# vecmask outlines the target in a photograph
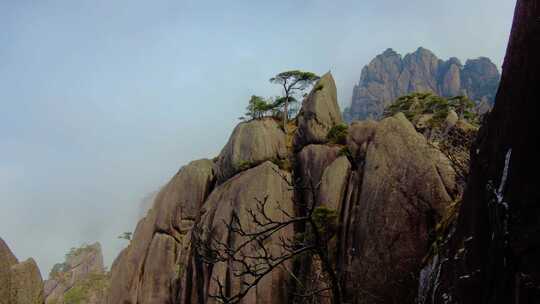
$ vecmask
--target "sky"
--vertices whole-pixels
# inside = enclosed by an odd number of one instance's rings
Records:
[[[68,249],[85,243],[102,242],[107,266],[127,243],[117,235],[134,229],[144,201],[170,179],[180,167],[192,160],[215,157],[224,145],[251,95],[274,96],[281,92],[267,80],[279,72],[290,69],[300,69],[322,74],[331,70],[337,83],[339,103],[343,107],[349,104],[353,85],[358,81],[362,67],[378,54],[390,47],[404,55],[423,45],[441,58],[457,57],[462,60],[486,55],[501,67],[510,30],[515,0],[411,0],[406,2],[391,0],[322,1],[316,0],[232,1],[134,0],[0,0],[0,235],[20,260],[33,256],[45,277],[54,263],[61,262]]]

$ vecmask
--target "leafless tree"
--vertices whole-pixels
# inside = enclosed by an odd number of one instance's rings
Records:
[[[299,288],[290,296],[303,299],[295,302],[314,303],[313,299],[329,296],[331,304],[343,304],[343,292],[340,280],[340,276],[329,254],[330,250],[329,241],[335,233],[337,222],[335,211],[317,205],[319,184],[310,183],[305,187],[301,187],[290,181],[288,177],[276,170],[281,177],[288,185],[291,191],[309,191],[311,195],[307,202],[294,201],[295,212],[288,211],[277,202],[278,210],[282,215],[280,220],[268,214],[268,204],[272,198],[268,196],[261,198],[254,198],[255,202],[254,207],[244,209],[252,225],[243,225],[238,211],[233,209],[232,215],[229,222],[223,222],[230,239],[241,240],[233,243],[224,241],[217,238],[211,229],[199,223],[194,227],[193,233],[195,253],[202,262],[208,265],[213,265],[217,263],[226,263],[232,276],[240,281],[241,289],[237,292],[232,292],[226,283],[217,278],[213,278],[217,288],[217,292],[208,296],[226,304],[239,303],[262,279],[273,271],[279,268],[287,271],[293,280],[297,280]],[[320,265],[322,281],[317,284],[303,284],[295,274],[287,268],[287,263],[308,256],[313,256]],[[284,237],[282,232],[287,228],[295,231],[292,237]],[[273,239],[280,239],[276,242],[268,242]],[[277,246],[278,250],[270,247]]]

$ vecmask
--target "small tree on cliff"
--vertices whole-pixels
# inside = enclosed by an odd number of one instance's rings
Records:
[[[272,110],[275,106],[270,102],[269,102],[264,98],[260,96],[252,95],[246,108],[247,112],[246,111],[246,116],[250,117],[252,119],[259,119],[264,117],[267,112]]]
[[[306,72],[298,70],[290,70],[278,74],[270,79],[270,82],[277,84],[282,86],[284,96],[282,100],[283,105],[283,109],[284,131],[287,132],[288,108],[289,104],[293,99],[295,95],[302,92],[312,85],[316,81],[321,78],[315,74],[310,72]]]
[[[195,260],[204,263],[210,268],[217,263],[226,263],[231,277],[240,280],[240,290],[232,292],[230,284],[231,278],[224,278],[224,282],[217,278],[213,278],[217,288],[216,293],[207,295],[220,303],[233,304],[240,303],[250,290],[258,285],[264,278],[275,270],[282,269],[289,273],[295,284],[291,296],[294,303],[317,303],[322,298],[329,298],[331,304],[342,304],[344,296],[342,270],[337,267],[333,260],[331,240],[335,237],[338,229],[338,217],[336,211],[318,204],[319,184],[315,185],[310,181],[306,186],[298,186],[281,173],[276,171],[290,187],[291,191],[310,191],[305,203],[293,200],[295,213],[288,212],[278,204],[278,210],[283,215],[282,219],[276,219],[268,214],[270,197],[256,198],[254,207],[246,207],[246,213],[252,224],[251,228],[243,225],[238,211],[233,209],[230,222],[223,221],[229,241],[224,241],[216,237],[214,231],[200,223],[195,225],[192,232]],[[295,274],[286,267],[287,263],[292,261],[304,265],[303,270]],[[292,228],[297,232],[291,237],[284,237],[279,233]],[[276,244],[280,250],[271,250]],[[238,244],[229,240],[241,240]]]

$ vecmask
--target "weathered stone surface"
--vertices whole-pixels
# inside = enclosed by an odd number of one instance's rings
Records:
[[[23,262],[19,263],[17,259],[2,238],[0,238],[0,304],[42,304],[44,299],[43,296],[43,283],[40,272],[34,260],[30,258]]]
[[[303,103],[302,107],[298,116],[298,128],[294,137],[294,146],[296,151],[309,144],[317,144],[326,143],[328,131],[335,125],[342,123],[342,118],[337,99],[337,95],[335,82],[330,72],[328,72],[315,84],[313,89]]]
[[[331,163],[325,170],[321,178],[321,182],[319,192],[319,197],[320,204],[333,210],[338,210],[342,209],[342,203],[345,196],[347,184],[352,166],[346,156],[340,156]]]
[[[175,282],[174,280],[178,275],[179,268],[176,264],[176,260],[179,248],[177,241],[172,237],[166,234],[156,233],[153,238],[147,255],[141,286],[138,293],[138,303],[172,303],[171,296],[171,291]]]
[[[451,97],[461,95],[466,95],[478,103],[484,102],[492,106],[500,77],[497,67],[488,59],[482,57],[478,59],[470,60],[463,66],[457,58],[451,58],[447,61],[440,60],[430,51],[424,48],[419,48],[418,50],[402,58],[401,55],[390,49],[379,55],[366,66],[362,70],[359,83],[354,86],[351,106],[344,111],[344,117],[346,121],[363,120],[370,118],[379,119],[382,115],[384,108],[399,97],[414,92],[431,92],[444,97]]]
[[[257,165],[267,160],[278,159],[284,158],[287,153],[285,134],[275,120],[270,118],[255,120],[238,124],[225,146],[218,157],[217,163],[219,170],[218,182],[222,183],[235,174],[241,171]]]
[[[158,259],[166,267],[170,267],[170,261],[176,261],[181,252],[174,248],[180,248],[190,227],[188,222],[193,222],[198,216],[199,210],[215,183],[216,169],[214,164],[208,160],[198,160],[184,166],[156,196],[153,207],[149,210],[145,218],[141,219],[136,228],[129,246],[119,255],[113,264],[111,271],[112,281],[108,303],[113,304],[119,303],[132,304],[145,300],[152,299],[150,303],[172,303],[175,296],[172,292],[168,292],[166,297],[162,288],[173,285],[175,273],[169,268],[161,270],[153,259]],[[170,252],[164,253],[159,252],[162,247],[175,249]],[[171,285],[161,285],[162,282],[170,282]]]
[[[233,246],[240,244],[242,240],[238,235],[229,233],[225,226],[224,222],[230,223],[234,211],[238,215],[242,225],[246,230],[255,229],[254,224],[247,212],[247,208],[255,208],[256,204],[255,198],[262,199],[268,195],[268,201],[266,209],[270,218],[284,220],[284,215],[277,209],[278,203],[285,210],[293,213],[293,194],[286,182],[280,174],[290,179],[290,174],[280,170],[277,166],[270,162],[266,162],[258,166],[243,172],[237,175],[215,189],[209,197],[203,208],[201,222],[206,232],[202,236],[203,242],[214,238],[224,242],[232,242]],[[189,283],[182,288],[193,286],[192,292],[187,294],[196,295],[198,290],[203,290],[205,301],[213,304],[216,300],[208,296],[218,294],[218,286],[214,280],[219,280],[225,284],[225,288],[230,288],[231,294],[237,294],[241,289],[241,278],[230,275],[230,280],[225,280],[226,274],[239,265],[220,262],[210,268],[195,265],[194,269],[204,269],[203,273],[191,269],[186,272]],[[249,291],[247,295],[240,303],[252,304],[263,303],[286,303],[287,277],[286,273],[281,268],[275,270],[264,278],[257,286]],[[292,227],[274,235],[268,240],[269,250],[275,254],[278,249],[276,244],[280,236],[291,237],[292,233]],[[246,249],[246,254],[250,253],[249,249]]]
[[[302,188],[307,188],[303,191],[299,191],[304,202],[309,202],[312,198],[311,187],[316,188],[319,183],[326,168],[337,158],[341,147],[335,146],[331,147],[331,146],[311,144],[303,148],[297,155],[297,164],[298,162],[297,174],[300,184],[298,185]]]
[[[0,304],[9,304],[8,302],[10,290],[9,289],[10,281],[10,277],[11,267],[19,262],[18,261],[7,245],[4,240],[0,238]]]
[[[193,221],[198,215],[200,207],[209,193],[214,184],[216,167],[212,161],[204,159],[192,162],[187,166],[183,167],[157,195],[154,202],[154,208],[156,216],[155,229],[159,231],[164,231],[171,235],[181,234],[185,233],[186,226],[185,221]]]
[[[410,290],[416,283],[411,275],[417,274],[428,245],[428,234],[452,200],[446,189],[439,170],[441,154],[428,145],[425,138],[417,132],[409,121],[401,113],[377,123],[364,122],[353,125],[349,138],[349,146],[354,155],[357,169],[350,174],[347,197],[341,211],[343,228],[341,254],[343,255],[340,259],[351,274],[347,285],[351,298],[356,299],[364,298],[365,303],[390,303],[397,301],[412,302],[416,294]]]
[[[34,260],[31,258],[23,262],[11,266],[10,282],[9,289],[10,287],[9,304],[42,304],[44,300],[43,295],[43,283],[40,272]]]

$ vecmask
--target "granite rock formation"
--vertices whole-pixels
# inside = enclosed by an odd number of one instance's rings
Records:
[[[43,294],[43,283],[40,272],[34,260],[30,258],[20,263],[13,254],[5,242],[0,237],[0,304],[42,304],[44,299]]]
[[[339,224],[331,246],[336,266],[344,270],[346,286],[345,299],[351,303],[391,303],[397,299],[413,302],[417,277],[422,265],[422,259],[428,250],[430,233],[446,208],[457,196],[455,173],[444,155],[430,144],[401,113],[380,121],[357,122],[351,125],[344,144],[327,143],[328,131],[341,122],[334,81],[331,74],[326,74],[304,101],[298,120],[292,148],[284,145],[285,135],[272,119],[264,119],[241,123],[235,130],[226,146],[215,160],[196,161],[182,168],[156,197],[153,206],[137,226],[130,244],[116,259],[112,268],[112,282],[109,303],[168,303],[215,303],[213,296],[220,288],[215,279],[223,279],[223,289],[233,293],[243,288],[242,277],[231,276],[232,263],[219,262],[211,267],[201,262],[193,242],[207,242],[214,238],[233,245],[239,242],[224,226],[236,213],[243,226],[252,225],[245,209],[255,205],[257,199],[269,198],[269,217],[282,217],[275,204],[290,212],[301,212],[293,202],[311,200],[311,192],[302,191],[301,186],[310,183],[319,184],[316,204],[336,212]],[[291,271],[297,271],[291,264],[284,268],[275,269],[243,298],[240,303],[286,303],[291,300]],[[277,239],[298,233],[298,227],[291,227],[265,242],[271,248],[275,248]],[[310,265],[308,272],[321,271],[316,265]],[[243,159],[250,165],[231,166]],[[282,167],[283,158],[294,165]],[[300,186],[294,192],[288,183]],[[300,272],[297,278],[304,278]]]
[[[380,119],[384,109],[392,102],[399,97],[414,92],[431,92],[444,97],[452,97],[460,95],[465,95],[480,104],[479,111],[483,111],[492,106],[499,82],[500,76],[496,66],[487,58],[483,57],[466,61],[464,66],[457,58],[451,58],[446,61],[440,59],[430,51],[421,47],[413,53],[408,54],[403,57],[392,49],[388,49],[374,59],[366,66],[362,70],[359,83],[354,86],[351,104],[344,112],[344,118],[348,123],[354,120]]]

